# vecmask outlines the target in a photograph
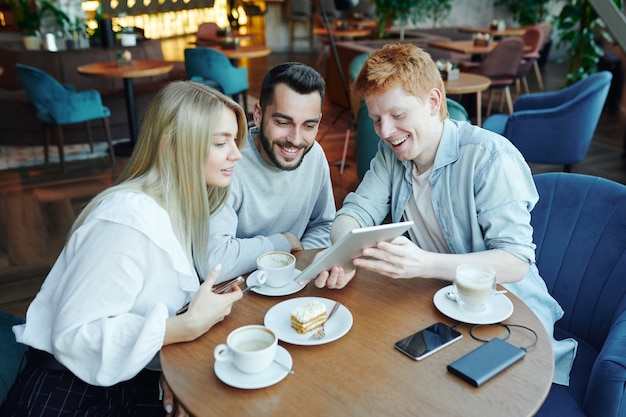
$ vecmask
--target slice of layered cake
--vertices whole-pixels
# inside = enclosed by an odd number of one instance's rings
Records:
[[[325,304],[316,300],[312,300],[303,305],[294,308],[291,312],[291,327],[295,329],[298,334],[303,334],[320,327],[326,322],[328,316]]]

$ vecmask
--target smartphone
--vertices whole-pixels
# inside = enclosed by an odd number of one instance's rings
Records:
[[[243,276],[240,276],[235,279],[225,283],[217,287],[213,288],[213,292],[220,294],[228,293],[234,284],[238,285],[244,281]],[[189,304],[188,301],[185,305],[176,312],[176,316],[184,313],[188,310]]]
[[[443,323],[438,322],[418,332],[395,343],[395,348],[415,360],[421,360],[460,339],[462,335],[459,331]]]

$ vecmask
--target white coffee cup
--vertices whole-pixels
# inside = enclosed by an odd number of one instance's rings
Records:
[[[292,280],[296,261],[295,256],[288,252],[272,251],[259,256],[256,260],[258,271],[257,281],[262,282],[263,278],[265,281],[265,285],[276,288],[285,286]]]
[[[479,312],[485,310],[488,301],[495,290],[496,286],[496,275],[495,271],[491,266],[481,263],[465,263],[457,266],[454,282],[454,289],[457,302],[461,309],[471,312]]]
[[[227,361],[232,360],[234,365],[243,372],[253,374],[262,372],[268,368],[272,363],[276,354],[278,338],[274,332],[268,328],[262,325],[247,325],[233,330],[228,336],[225,344],[220,344],[215,347],[214,352],[214,357],[216,361]]]

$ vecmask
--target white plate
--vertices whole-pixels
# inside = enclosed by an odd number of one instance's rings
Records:
[[[345,335],[350,329],[352,325],[353,319],[351,312],[342,304],[324,327],[326,335],[323,339],[311,339],[312,331],[305,334],[299,334],[291,326],[291,313],[292,309],[305,304],[312,300],[316,300],[325,304],[329,313],[336,302],[333,300],[316,297],[298,297],[283,301],[272,307],[266,314],[264,320],[265,326],[273,330],[281,341],[298,345],[316,345],[328,343],[336,340]]]
[[[307,285],[299,285],[295,280],[289,280],[291,281],[283,287],[272,287],[265,285],[261,285],[260,287],[249,290],[262,295],[271,296],[281,296],[293,294],[303,289]],[[256,270],[250,274],[246,281],[246,286],[259,285],[256,281],[256,274],[260,271]],[[298,269],[295,269],[293,276],[294,278],[302,272]]]
[[[513,312],[513,304],[505,294],[498,294],[494,295],[484,311],[480,312],[468,312],[461,309],[456,302],[446,297],[446,293],[453,290],[453,285],[449,285],[439,290],[434,296],[434,303],[438,310],[445,315],[455,320],[470,324],[491,324],[500,322],[510,317]]]
[[[275,360],[287,367],[285,368],[276,363],[272,363],[268,369],[258,374],[251,374],[245,373],[236,368],[232,361],[215,361],[214,370],[217,377],[226,384],[236,388],[247,389],[254,389],[267,387],[277,383],[283,379],[288,375],[287,369],[292,368],[293,361],[291,356],[286,349],[278,344]]]

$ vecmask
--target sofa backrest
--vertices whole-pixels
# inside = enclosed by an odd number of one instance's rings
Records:
[[[94,89],[104,92],[115,90],[121,90],[124,82],[120,79],[83,76],[76,71],[78,66],[95,62],[114,61],[118,50],[130,50],[133,59],[140,59],[163,60],[163,56],[160,40],[146,40],[133,47],[112,47],[108,48],[96,47],[85,49],[66,50],[57,52],[43,51],[32,51],[4,48],[0,49],[0,64],[4,69],[4,73],[0,79],[0,89],[11,90],[22,90],[15,64],[18,63],[33,66],[46,72],[63,84],[73,84],[78,91]],[[138,78],[134,80],[135,84],[147,84],[163,79],[167,79],[167,75],[162,76]]]

